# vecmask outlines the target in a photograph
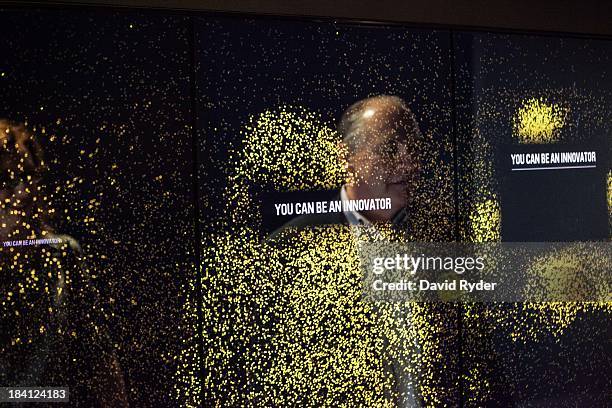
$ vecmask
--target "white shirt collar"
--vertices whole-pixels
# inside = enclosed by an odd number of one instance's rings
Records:
[[[360,213],[356,211],[343,211],[344,216],[346,217],[350,225],[370,225],[371,223],[365,216]],[[346,201],[350,200],[347,194],[345,185],[342,185],[340,192],[340,198],[342,201]]]

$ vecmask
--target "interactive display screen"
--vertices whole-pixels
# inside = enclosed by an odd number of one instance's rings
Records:
[[[0,9],[8,33],[2,40],[0,130],[0,401],[11,403],[43,402],[73,406],[302,407],[530,407],[609,406],[612,382],[610,336],[612,181],[611,166],[612,44],[611,40],[529,33],[474,32],[399,25],[189,13],[188,12]]]

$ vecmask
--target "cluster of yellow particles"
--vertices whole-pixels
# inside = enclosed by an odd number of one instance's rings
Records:
[[[113,395],[114,389],[93,381],[88,371],[93,367],[99,370],[110,369],[108,362],[113,360],[112,345],[109,340],[104,306],[99,303],[99,293],[90,280],[92,272],[70,237],[46,233],[48,243],[39,248],[29,246],[30,240],[8,241],[17,246],[0,246],[0,271],[2,271],[0,311],[2,322],[2,332],[0,336],[0,381],[6,385],[33,384],[67,384],[69,376],[79,383],[76,388],[84,387],[89,393],[74,392],[69,401],[75,405],[89,405],[97,395]],[[37,360],[32,364],[32,355]]]
[[[509,122],[504,122],[508,112],[499,112],[503,107],[485,98],[478,101],[478,112],[472,119],[468,153],[460,166],[460,201],[468,216],[462,219],[460,227],[462,239],[474,242],[495,242],[501,240],[501,216],[499,194],[499,178],[493,164],[495,160],[493,145],[503,142],[503,137],[499,133],[503,126],[512,126],[513,137],[521,144],[554,143],[560,140],[560,130],[565,127],[574,128],[578,125],[568,117],[569,107],[563,104],[547,103],[544,98],[524,97],[516,112],[508,117]],[[559,340],[581,319],[599,315],[608,316],[612,309],[612,302],[533,302],[510,304],[486,304],[468,303],[463,305],[464,360],[470,363],[464,368],[463,379],[467,393],[465,403],[477,405],[490,399],[495,385],[489,381],[491,368],[494,364],[494,356],[479,352],[501,333],[505,333],[513,343],[522,344],[529,348],[535,348],[553,338]],[[589,271],[588,259],[578,265],[573,265],[571,252],[559,257],[550,257],[533,266],[532,272],[544,278],[552,265],[568,267],[571,271],[564,280],[555,274],[554,282],[550,280],[543,283],[547,296],[561,292],[566,296],[569,290],[576,292],[576,298],[585,291],[589,292],[587,298],[594,296],[592,287],[586,288],[573,273],[579,272],[583,275]],[[603,101],[588,95],[578,95],[574,91],[560,90],[549,92],[557,100],[571,100],[576,106],[576,110],[589,115],[586,119],[596,128],[602,124],[601,106]],[[515,92],[497,90],[493,99],[514,100],[518,98]],[[529,398],[529,391],[523,389],[511,389],[515,396]],[[583,129],[576,137],[576,141],[589,135],[589,128]],[[524,378],[525,372],[515,371],[516,378]],[[599,295],[610,288],[597,287]],[[601,286],[603,281],[598,280],[594,283]],[[596,254],[592,264],[597,265]]]
[[[41,300],[53,293],[60,279],[55,261],[46,263],[47,244],[14,247],[22,256],[14,261],[8,248],[0,248],[2,259],[0,264],[2,312],[2,347],[16,337],[24,345],[20,356],[34,360],[40,355],[40,371],[63,372],[51,381],[24,381],[24,385],[70,386],[70,402],[77,406],[85,397],[97,401],[79,406],[120,406],[112,401],[100,402],[113,393],[107,388],[88,388],[89,381],[105,382],[122,390],[132,406],[173,406],[172,389],[191,390],[172,380],[182,348],[197,340],[193,327],[181,321],[182,315],[195,325],[199,299],[193,300],[196,273],[194,225],[192,113],[188,102],[192,67],[190,63],[190,20],[184,16],[152,15],[119,12],[106,19],[96,11],[24,10],[1,10],[4,23],[16,27],[27,20],[30,30],[18,30],[3,39],[3,51],[12,57],[2,66],[2,118],[25,125],[40,146],[44,157],[45,170],[31,175],[19,160],[10,163],[3,154],[14,145],[2,143],[6,129],[0,126],[0,231],[8,232],[1,240],[41,239],[51,235],[71,235],[81,248],[86,267],[78,266],[69,253],[53,255],[71,280],[62,290],[70,300],[75,292],[88,294],[62,311],[50,313]],[[23,319],[18,337],[7,334],[16,314],[28,317],[35,313],[69,323],[76,314],[84,318],[65,337],[37,324],[39,319]],[[86,339],[89,327],[107,336],[103,342],[109,349],[105,368],[97,362],[106,355],[78,340]],[[8,371],[16,382],[19,374],[30,371],[31,364],[22,361],[20,366]],[[72,338],[78,352],[60,353],[55,350]],[[56,355],[55,362],[45,365],[45,359]],[[97,363],[97,379],[89,372]],[[85,321],[88,313],[95,324]],[[97,300],[88,295],[98,291]],[[0,364],[9,361],[2,354]],[[36,311],[30,306],[37,298]]]
[[[347,177],[346,166],[339,160],[341,147],[335,131],[327,124],[323,123],[320,115],[302,108],[292,108],[285,106],[275,111],[266,111],[252,118],[242,131],[244,143],[231,156],[229,162],[235,164],[228,181],[229,191],[227,192],[228,208],[233,222],[248,221],[252,224],[261,221],[261,209],[250,188],[254,186],[279,191],[297,191],[311,189],[329,189],[341,184]],[[311,160],[303,160],[306,156]]]
[[[202,336],[197,327],[197,322],[200,318],[207,319],[211,318],[212,311],[206,309],[200,312],[200,305],[195,295],[198,291],[193,282],[185,288],[187,295],[182,310],[181,321],[177,323],[178,330],[191,334],[183,338],[179,354],[174,350],[168,350],[165,357],[175,365],[179,367],[173,374],[173,381],[172,398],[176,401],[180,401],[181,406],[193,408],[201,406],[202,384],[202,356],[200,352],[202,343]]]
[[[280,191],[298,191],[306,189],[332,189],[347,178],[345,163],[341,161],[341,146],[335,130],[328,124],[323,123],[321,115],[300,107],[282,106],[274,110],[268,110],[252,118],[242,131],[244,144],[240,146],[240,159],[234,173],[238,177],[245,177],[244,182],[265,186],[272,185]]]
[[[493,193],[493,198],[485,200],[484,202],[476,202],[474,210],[469,219],[471,230],[472,238],[474,242],[495,242],[499,240],[501,228],[501,210],[499,204],[499,202]]]
[[[88,404],[89,399],[103,394],[112,395],[114,390],[103,391],[100,384],[93,384],[88,369],[97,365],[100,370],[110,369],[108,362],[114,359],[112,342],[108,338],[108,310],[100,300],[100,294],[94,282],[98,275],[91,267],[95,260],[94,254],[84,255],[77,241],[70,236],[57,233],[54,227],[75,217],[95,235],[97,199],[87,201],[75,199],[84,182],[83,178],[69,176],[54,184],[48,179],[50,168],[57,159],[47,163],[43,146],[49,147],[58,139],[52,134],[47,134],[46,129],[1,119],[0,124],[0,317],[3,329],[0,338],[0,381],[4,384],[77,384],[88,389],[89,394],[75,391],[71,399],[74,404]],[[66,209],[60,213],[57,209],[60,202],[72,199],[72,211]],[[32,358],[38,359],[36,365],[27,362]]]
[[[452,386],[457,367],[446,367],[445,343],[452,345],[457,336],[456,329],[440,322],[453,317],[415,303],[402,304],[366,302],[362,300],[361,270],[353,232],[342,226],[330,226],[296,231],[288,231],[274,242],[260,242],[251,231],[217,238],[217,247],[205,260],[215,269],[216,277],[208,279],[205,311],[211,325],[206,330],[204,363],[207,373],[203,383],[205,404],[261,406],[331,406],[342,403],[352,406],[396,406],[397,402],[421,395],[430,407],[452,398],[452,388],[446,389],[440,383],[441,368]],[[398,387],[397,378],[403,379],[404,389]]]
[[[568,108],[564,108],[558,104],[548,103],[542,98],[530,98],[524,102],[518,111],[514,120],[514,127],[518,140],[522,143],[529,143],[533,144],[550,143],[557,141],[559,136],[558,130],[564,126],[566,122],[566,116],[568,112]]]
[[[612,216],[612,171],[609,171],[608,174],[608,211]]]
[[[537,301],[543,299],[580,301],[584,302],[597,299],[609,301],[611,289],[608,277],[610,265],[610,255],[603,247],[588,243],[575,243],[561,248],[553,248],[544,256],[540,256],[533,260],[527,273],[532,279],[527,291],[527,298]]]
[[[456,353],[446,352],[457,348],[456,308],[444,305],[375,303],[362,300],[362,275],[354,232],[342,225],[283,231],[275,240],[262,239],[259,230],[261,204],[253,193],[253,185],[287,191],[338,188],[346,179],[337,133],[317,115],[303,108],[284,106],[254,117],[244,129],[243,140],[231,162],[236,164],[226,191],[228,219],[211,234],[203,251],[204,279],[204,365],[206,373],[203,380],[204,405],[251,406],[393,406],[421,395],[428,407],[456,399],[457,379]],[[439,186],[420,184],[419,194],[428,213],[414,213],[427,240],[448,229],[452,221],[442,221],[452,210],[436,196],[452,190],[450,168],[434,160],[445,147],[433,144],[431,134],[423,139],[424,175],[438,181]],[[374,239],[400,239],[390,231]],[[438,220],[427,216],[433,208],[442,213]]]
[[[398,67],[410,75],[389,77],[379,68],[387,63],[388,50],[375,65],[356,52],[345,72],[361,66],[365,80],[344,82],[319,76],[319,71],[333,72],[337,59],[322,56],[314,77],[300,57],[309,51],[309,35],[296,34],[294,42],[281,28],[273,27],[261,31],[256,22],[248,22],[240,35],[227,30],[223,23],[212,24],[209,33],[222,32],[219,50],[206,53],[212,57],[233,55],[230,65],[207,70],[219,83],[211,87],[222,101],[206,101],[221,117],[209,126],[222,141],[210,143],[221,163],[228,137],[235,137],[244,113],[264,111],[248,119],[232,152],[225,179],[210,184],[226,186],[222,215],[208,224],[202,250],[204,300],[203,357],[202,406],[396,406],[418,395],[426,406],[457,406],[460,398],[465,406],[495,406],[494,395],[499,391],[494,346],[523,345],[533,362],[539,355],[531,350],[568,332],[582,316],[606,310],[606,305],[595,303],[462,304],[370,303],[362,298],[358,235],[344,226],[284,229],[272,239],[264,232],[262,192],[303,191],[338,188],[349,178],[333,126],[320,120],[338,113],[335,101],[348,102],[346,94],[361,98],[373,90],[407,96],[420,107],[424,128],[431,127],[415,150],[421,151],[422,171],[410,220],[414,227],[407,240],[452,241],[458,223],[460,239],[470,242],[496,242],[501,240],[500,176],[494,166],[500,146],[514,140],[520,143],[546,143],[564,140],[567,134],[579,133],[585,141],[596,132],[573,132],[578,128],[605,121],[606,116],[589,108],[596,104],[576,94],[576,88],[546,92],[546,97],[533,97],[527,80],[498,82],[495,70],[485,62],[468,67],[468,72],[482,65],[484,91],[469,92],[466,105],[475,122],[457,130],[458,146],[452,146],[452,135],[441,136],[454,108],[432,101],[439,95],[446,95],[431,75],[422,80],[409,65],[422,65],[425,58]],[[236,84],[252,77],[254,94],[265,90],[266,98],[254,104]],[[317,50],[345,52],[327,37],[324,26],[316,34],[322,41]],[[489,62],[508,61],[522,51],[514,45],[507,59],[482,55]],[[288,101],[297,105],[324,106],[322,116],[301,107],[282,105]],[[270,37],[277,38],[292,51],[264,46]],[[517,378],[529,374],[531,361],[516,369]],[[250,54],[234,53],[248,41],[252,45]],[[274,73],[279,69],[284,77],[287,65],[291,67],[290,82]],[[537,68],[528,73],[530,80],[539,76]],[[447,62],[436,48],[441,67]],[[349,42],[350,53],[362,47]],[[448,161],[457,160],[458,175]],[[420,49],[418,41],[411,41],[412,50]],[[341,28],[334,33],[341,39],[345,34]],[[455,197],[460,208],[455,220]],[[406,239],[389,235],[381,239]],[[237,62],[245,68],[233,69]]]

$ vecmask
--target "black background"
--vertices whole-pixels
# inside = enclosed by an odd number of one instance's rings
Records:
[[[58,135],[62,142],[45,144],[49,156],[56,158],[51,170],[56,183],[71,177],[82,177],[86,184],[79,192],[61,198],[59,204],[76,216],[82,209],[81,204],[98,193],[106,197],[98,214],[102,237],[89,235],[88,228],[76,221],[62,221],[62,231],[77,236],[91,253],[107,255],[99,260],[102,295],[116,300],[111,325],[134,405],[168,405],[174,367],[169,356],[177,353],[187,333],[177,330],[182,308],[182,290],[196,265],[193,169],[205,170],[207,184],[200,190],[202,224],[221,213],[219,194],[224,182],[223,161],[247,116],[283,102],[312,106],[332,121],[351,103],[366,96],[381,93],[399,94],[409,101],[425,130],[432,130],[442,138],[459,137],[458,149],[470,143],[468,133],[460,133],[471,126],[471,105],[480,100],[482,89],[500,83],[525,90],[574,87],[596,93],[609,102],[610,80],[608,70],[611,46],[608,41],[508,35],[458,33],[453,31],[374,27],[330,22],[312,24],[296,21],[200,16],[191,18],[182,14],[126,11],[3,10],[4,37],[1,85],[3,90],[0,114]],[[396,39],[407,32],[423,41],[415,54],[408,55],[396,46]],[[219,142],[208,135],[213,123],[221,123],[226,138]],[[97,137],[102,138],[100,152],[93,161],[82,158],[81,150],[94,151]],[[383,58],[392,63],[376,75],[368,75],[368,68]],[[453,111],[457,101],[458,123],[470,122],[453,135]],[[452,94],[453,83],[467,71],[470,85],[458,84],[458,93]],[[397,65],[408,63],[415,70],[398,76]],[[496,133],[497,122],[484,129],[507,141],[509,134]],[[610,135],[605,128],[581,133],[582,128],[574,128],[580,134]],[[249,78],[248,89],[236,87],[237,78]],[[194,163],[193,145],[199,146],[200,163]],[[427,46],[434,41],[442,52],[432,54]],[[541,62],[548,51],[554,56],[553,61]],[[483,55],[494,63],[488,65],[478,59]],[[559,42],[571,43],[559,53]],[[579,78],[579,83],[564,83],[571,77]],[[191,132],[190,123],[198,124],[196,134]],[[313,93],[313,82],[322,81]],[[110,171],[116,162],[119,171]]]

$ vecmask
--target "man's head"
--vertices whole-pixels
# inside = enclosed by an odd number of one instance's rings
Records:
[[[414,185],[419,166],[416,151],[420,136],[420,132],[414,115],[400,97],[383,95],[364,99],[350,106],[343,115],[339,124],[339,132],[343,139],[343,144],[347,155],[346,160],[352,180],[347,186],[347,191],[352,198],[391,198],[392,209],[372,212],[366,216],[374,221],[386,221],[391,219],[400,209],[408,204],[414,193]]]
[[[42,222],[41,215],[35,209],[36,194],[39,187],[37,183],[46,169],[42,150],[35,138],[23,125],[8,120],[0,119],[0,239],[5,240],[16,235],[28,234],[35,225]]]

